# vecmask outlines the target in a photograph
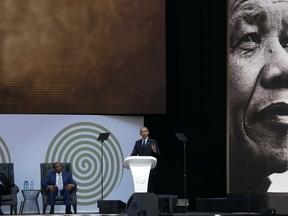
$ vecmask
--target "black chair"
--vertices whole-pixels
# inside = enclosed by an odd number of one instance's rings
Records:
[[[17,194],[19,191],[19,189],[17,185],[15,185],[15,186],[11,188],[10,194],[1,196],[1,204],[2,206],[6,205],[10,206],[10,214],[17,214]],[[10,181],[11,183],[15,184],[14,175],[14,164],[12,163],[0,163],[0,172],[5,174]]]
[[[41,185],[48,173],[53,171],[53,163],[42,163],[40,164],[41,180]],[[50,201],[49,201],[47,193],[45,188],[41,188],[42,199],[43,207],[43,214],[47,213],[46,212],[47,206],[50,205]],[[76,191],[77,193],[77,188],[75,188],[75,189],[71,191],[70,199],[72,207],[75,215],[77,212],[77,198]],[[55,205],[65,205],[64,195],[57,195],[56,198]],[[63,171],[72,173],[72,167],[70,163],[61,163]]]

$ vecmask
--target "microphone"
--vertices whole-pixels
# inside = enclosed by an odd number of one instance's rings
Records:
[[[249,216],[250,214],[250,190],[251,190],[249,186],[247,189],[247,212]]]

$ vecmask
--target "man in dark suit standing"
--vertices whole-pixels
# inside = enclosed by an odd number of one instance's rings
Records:
[[[72,214],[70,200],[70,191],[76,188],[77,185],[73,178],[71,173],[66,172],[62,171],[62,167],[60,162],[55,162],[54,164],[53,162],[53,167],[54,171],[49,173],[42,183],[42,187],[46,190],[51,204],[50,214],[54,214],[54,208],[56,196],[58,194],[64,195],[65,202],[66,208],[65,213],[68,214]]]
[[[4,215],[4,213],[1,208],[1,195],[5,195],[10,194],[10,192],[11,188],[15,185],[13,184],[12,184],[10,180],[9,180],[5,174],[6,173],[0,173],[0,215]]]
[[[131,155],[132,156],[152,156],[158,159],[161,155],[159,148],[155,139],[152,139],[148,137],[149,133],[149,131],[147,127],[142,127],[140,130],[140,134],[142,137],[142,139],[136,141],[132,152]],[[148,192],[155,192],[155,184],[157,171],[155,166],[155,168],[151,169],[150,172],[148,183]]]

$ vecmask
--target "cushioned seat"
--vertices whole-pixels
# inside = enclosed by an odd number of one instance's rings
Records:
[[[17,185],[15,185],[15,186],[11,188],[10,194],[6,195],[2,195],[1,198],[2,201],[1,204],[3,206],[7,205],[10,206],[10,214],[17,214],[17,194],[19,191],[19,189]],[[5,174],[7,177],[11,182],[11,183],[15,184],[14,175],[14,164],[12,163],[0,163],[0,172]]]

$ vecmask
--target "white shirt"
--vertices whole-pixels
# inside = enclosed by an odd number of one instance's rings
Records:
[[[59,193],[63,188],[62,173],[63,172],[59,173],[56,173],[56,185],[58,188]]]
[[[269,178],[271,182],[270,188],[269,186],[267,193],[268,192],[288,192],[288,171],[287,171],[283,173],[275,173],[270,175]]]

